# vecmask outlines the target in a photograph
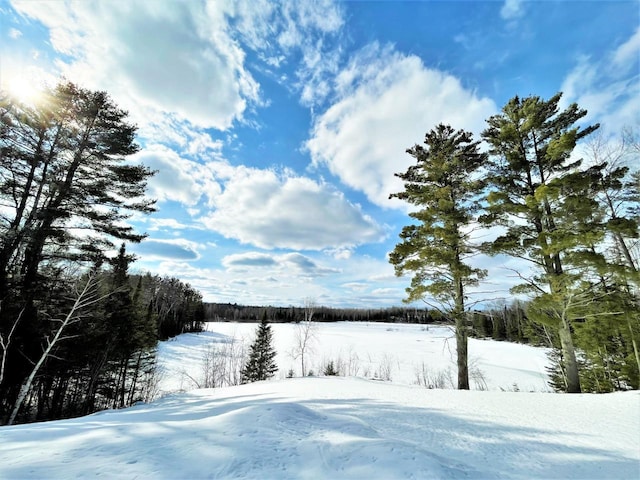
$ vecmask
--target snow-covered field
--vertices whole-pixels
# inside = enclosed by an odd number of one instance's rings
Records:
[[[369,378],[390,379],[394,383],[412,385],[417,383],[417,374],[428,373],[433,377],[442,373],[446,384],[450,378],[454,387],[457,381],[455,332],[445,326],[356,322],[338,322],[334,323],[315,323],[314,337],[307,347],[305,370],[320,374],[327,362],[333,360],[336,365],[341,363],[347,375]],[[545,367],[548,363],[546,349],[504,342],[469,339],[469,361],[471,373],[471,387],[477,389],[481,386],[490,390],[549,391]],[[255,336],[256,324],[250,323],[217,322],[208,324],[206,333],[182,335],[178,341],[164,342],[160,348],[160,364],[165,373],[161,388],[165,392],[194,388],[202,375],[202,358],[211,345],[220,345],[231,340],[249,345]],[[296,337],[303,324],[272,324],[274,347],[277,352],[278,378],[283,380],[292,369],[296,377],[301,375],[301,360],[294,355],[300,351],[296,346]]]
[[[69,420],[0,428],[0,478],[87,478],[192,479],[196,478],[263,479],[543,478],[640,478],[640,392],[603,395],[577,395],[500,391],[500,386],[539,390],[545,355],[536,349],[488,341],[472,341],[470,350],[492,391],[429,390],[412,384],[415,374],[402,368],[423,360],[451,369],[451,354],[444,348],[444,330],[423,331],[420,326],[365,324],[331,324],[320,328],[311,367],[331,356],[357,354],[361,376],[380,368],[375,359],[393,359],[392,382],[352,377],[313,377],[282,379],[246,385],[170,394],[151,404]],[[189,376],[197,376],[206,343],[252,334],[255,325],[212,324],[209,333],[186,335],[162,345],[160,355],[166,374],[162,386],[188,388]],[[284,351],[294,338],[294,326],[274,325],[275,345],[283,350],[277,358],[282,370],[299,369],[299,363]]]

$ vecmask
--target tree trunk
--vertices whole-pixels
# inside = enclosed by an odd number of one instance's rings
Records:
[[[614,233],[613,236],[620,249],[621,250],[629,268],[634,272],[638,272],[637,271],[636,265],[629,249],[623,237],[618,233]]]
[[[638,374],[640,378],[640,354],[639,352],[637,343],[634,336],[634,331],[632,327],[631,320],[627,316],[627,321],[633,348],[635,358],[638,370]]]
[[[563,353],[563,359],[567,380],[567,393],[581,393],[581,388],[577,361],[568,319],[563,318],[559,328],[559,336]]]
[[[458,389],[463,390],[469,390],[468,358],[468,343],[466,325],[464,314],[457,317],[456,320],[456,335],[457,357],[458,379]]]
[[[456,282],[456,305],[454,315],[455,315],[456,331],[457,368],[458,370],[458,389],[463,390],[469,390],[468,357],[468,348],[467,329],[464,308],[464,294],[462,280],[458,279]]]

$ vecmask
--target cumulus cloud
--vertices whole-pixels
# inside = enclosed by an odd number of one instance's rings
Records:
[[[201,257],[198,251],[201,247],[197,243],[183,239],[166,240],[152,239],[147,239],[142,242],[131,246],[131,250],[138,255],[144,260],[161,259],[168,259],[180,261],[188,261],[197,260]]]
[[[340,273],[339,269],[327,267],[322,267],[310,258],[299,253],[293,252],[280,257],[286,266],[292,267],[305,276],[309,276],[313,277],[326,275],[334,273]]]
[[[457,78],[440,71],[427,68],[418,56],[401,54],[392,48],[372,44],[358,53],[336,79],[337,100],[314,121],[310,138],[306,144],[315,165],[323,164],[344,183],[365,193],[372,202],[382,206],[400,205],[388,201],[389,194],[402,190],[402,182],[393,173],[404,171],[413,162],[405,150],[417,143],[421,143],[426,132],[441,122],[478,133],[484,128],[484,120],[498,109],[489,98],[480,98],[464,87]]]
[[[229,270],[233,270],[246,272],[252,269],[257,269],[268,268],[270,272],[292,276],[318,277],[336,273],[341,273],[339,269],[323,266],[308,256],[296,252],[292,252],[284,254],[276,254],[257,252],[247,252],[244,253],[228,255],[222,259],[223,266]],[[277,280],[271,276],[271,281]]]
[[[247,54],[255,52],[267,68],[291,61],[296,62],[296,74],[303,99],[308,102],[327,93],[327,76],[337,68],[335,49],[327,46],[326,38],[338,32],[344,23],[342,6],[332,0],[300,2],[261,0],[213,1],[134,0],[123,2],[39,2],[13,0],[12,4],[20,14],[39,21],[48,28],[51,46],[64,56],[56,61],[61,74],[89,88],[109,90],[119,104],[131,111],[134,121],[143,126],[163,123],[163,117],[169,115],[196,128],[229,129],[235,123],[243,120],[248,110],[263,103],[259,84],[248,67]],[[158,126],[145,133],[168,134],[171,138],[171,131]],[[13,28],[9,33],[15,39],[19,32]]]
[[[152,145],[133,155],[133,160],[145,165],[158,172],[148,181],[148,195],[160,201],[171,200],[179,202],[185,205],[192,206],[198,203],[204,193],[213,194],[220,189],[207,166],[181,157],[174,151],[162,145]]]
[[[243,167],[226,167],[228,178],[221,193],[210,197],[214,210],[199,219],[204,225],[228,238],[267,249],[275,248],[306,249],[318,250],[328,248],[346,247],[382,240],[385,235],[384,228],[380,226],[357,205],[352,203],[340,192],[325,184],[287,172],[279,173],[275,171]]]
[[[241,267],[270,267],[276,265],[277,263],[273,256],[269,254],[254,252],[250,252],[248,253],[236,254],[228,255],[222,259],[222,263],[226,268]]]
[[[228,32],[224,3],[214,2],[220,8],[207,8],[204,2],[145,1],[135,0],[124,2],[40,2],[18,1],[13,4],[16,10],[43,23],[50,31],[52,47],[69,58],[58,63],[62,73],[84,85],[94,88],[109,87],[109,91],[119,100],[125,97],[130,104],[151,107],[158,112],[173,112],[195,125],[223,129],[229,128],[235,120],[241,119],[248,103],[259,101],[259,85],[245,67],[245,53]]]
[[[574,69],[565,77],[561,90],[564,92],[563,103],[565,107],[572,102],[576,102],[580,107],[588,110],[588,115],[585,120],[589,122],[600,122],[604,131],[611,133],[619,133],[623,127],[640,125],[640,107],[638,103],[640,96],[640,83],[638,73],[640,66],[640,28],[638,28],[626,41],[610,52],[602,60],[596,61],[585,55],[578,56]]]

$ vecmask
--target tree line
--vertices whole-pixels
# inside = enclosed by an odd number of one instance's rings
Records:
[[[321,306],[313,306],[313,321],[322,322],[351,321],[362,321],[396,323],[435,323],[443,320],[442,314],[436,310],[425,308],[394,307],[373,309],[363,308],[340,308]],[[305,312],[309,307],[285,306],[256,306],[225,303],[204,303],[206,321],[260,322],[264,314],[270,323],[297,323],[306,319]]]
[[[155,172],[126,160],[140,148],[134,141],[136,127],[127,121],[127,112],[119,109],[105,92],[89,91],[66,81],[45,92],[37,104],[25,104],[0,91],[0,423],[58,418],[129,405],[152,394],[156,341],[189,330],[201,328],[204,312],[200,293],[176,279],[147,275],[130,275],[129,267],[134,258],[128,255],[123,242],[138,242],[145,238],[126,222],[134,214],[147,214],[155,211],[154,202],[144,196],[147,181]]]
[[[640,355],[638,349],[640,326],[638,256],[640,184],[638,141],[627,131],[620,148],[610,148],[601,138],[590,143],[590,159],[577,158],[574,150],[578,142],[592,135],[600,125],[581,125],[587,112],[574,104],[560,110],[561,92],[546,100],[536,96],[512,98],[497,115],[490,116],[481,137],[490,148],[484,153],[471,133],[441,124],[427,133],[423,144],[406,150],[417,161],[404,172],[395,174],[404,181],[404,191],[390,195],[413,205],[412,222],[401,230],[399,242],[389,257],[397,275],[411,275],[411,285],[407,289],[407,301],[423,300],[432,304],[455,322],[458,357],[458,388],[469,389],[467,358],[468,317],[472,308],[470,293],[491,282],[486,270],[473,266],[472,257],[482,254],[519,260],[508,272],[520,280],[510,293],[526,298],[525,316],[539,325],[554,347],[553,386],[569,393],[639,388]],[[483,241],[478,232],[494,232],[494,239]],[[473,320],[486,329],[486,315]]]

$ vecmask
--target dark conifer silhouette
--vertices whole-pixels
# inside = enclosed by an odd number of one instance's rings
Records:
[[[272,345],[272,335],[271,326],[267,323],[266,311],[262,318],[261,323],[258,327],[256,338],[250,349],[249,358],[241,373],[241,380],[243,384],[267,379],[273,377],[275,373],[278,369],[275,360],[276,353]]]

